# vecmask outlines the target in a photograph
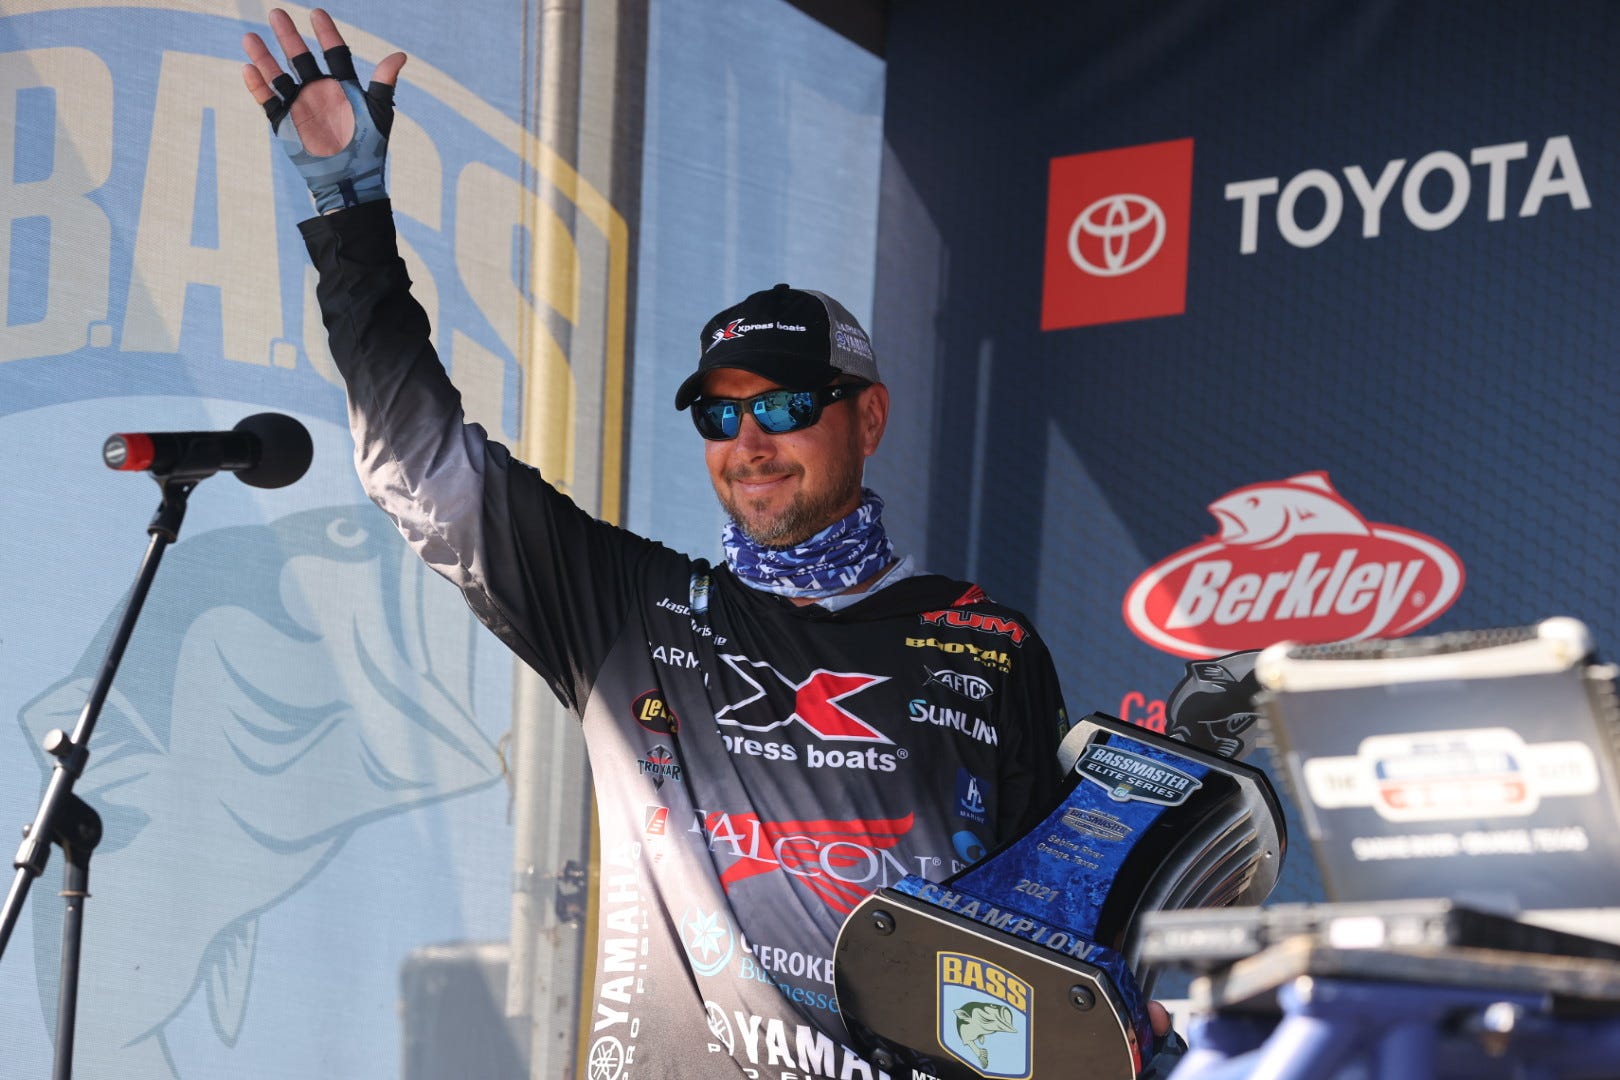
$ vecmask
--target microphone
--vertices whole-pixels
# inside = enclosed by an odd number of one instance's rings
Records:
[[[313,456],[312,440],[306,428],[294,418],[279,413],[261,413],[244,418],[230,431],[139,433],[122,433],[109,436],[103,446],[103,460],[109,468],[121,471],[149,471],[159,478],[201,480],[219,471],[233,471],[242,482],[259,488],[276,488],[292,484],[307,471]]]

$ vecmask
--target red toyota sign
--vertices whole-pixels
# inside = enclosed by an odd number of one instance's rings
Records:
[[[1185,309],[1193,151],[1192,138],[1061,157],[1051,160],[1041,327],[1043,331],[1183,313]]]

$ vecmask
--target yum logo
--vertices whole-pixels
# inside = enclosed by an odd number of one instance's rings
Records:
[[[1404,636],[1431,622],[1453,604],[1464,583],[1464,568],[1452,549],[1432,537],[1392,525],[1369,522],[1335,491],[1324,471],[1238,488],[1208,505],[1221,527],[1219,534],[1174,554],[1144,572],[1129,588],[1123,606],[1127,626],[1148,644],[1180,656],[1201,659],[1264,646],[1279,640],[1313,642]]]
[[[1016,621],[1002,617],[952,608],[922,613],[919,621],[926,625],[966,628],[998,634],[1010,638],[1013,644],[1019,646],[1028,635],[1027,629]]]

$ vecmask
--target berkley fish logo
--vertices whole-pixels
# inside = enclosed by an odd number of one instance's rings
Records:
[[[1219,534],[1171,555],[1143,573],[1129,588],[1122,608],[1127,625],[1147,644],[1190,659],[1206,659],[1287,639],[1306,643],[1405,636],[1434,620],[1456,601],[1464,582],[1464,568],[1455,553],[1442,542],[1413,530],[1368,521],[1334,489],[1326,472],[1311,472],[1282,480],[1249,485],[1229,492],[1207,507],[1221,525]]]

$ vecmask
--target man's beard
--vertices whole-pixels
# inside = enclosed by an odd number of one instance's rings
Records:
[[[766,500],[731,499],[724,494],[719,495],[723,508],[741,531],[753,542],[762,546],[780,548],[795,546],[835,523],[848,512],[846,508],[859,501],[862,471],[861,462],[857,459],[829,488],[818,494],[808,495],[801,489],[787,507],[768,516],[764,508]],[[755,478],[759,475],[735,475],[731,479]]]

